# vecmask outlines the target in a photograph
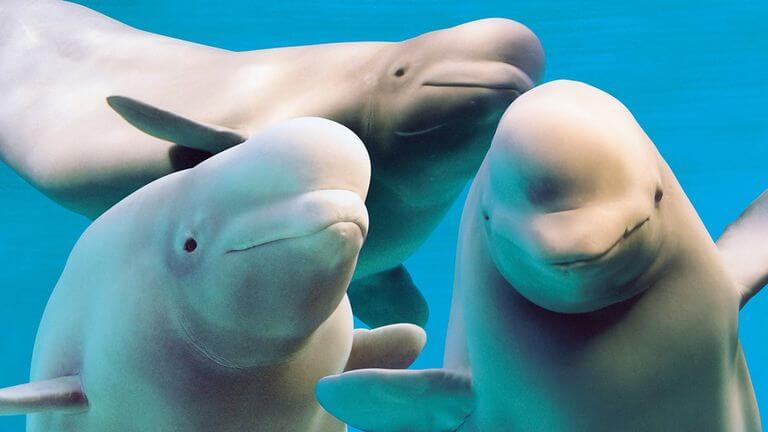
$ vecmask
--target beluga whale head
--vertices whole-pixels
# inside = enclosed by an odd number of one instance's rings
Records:
[[[375,82],[374,95],[367,128],[364,138],[383,143],[370,149],[375,167],[377,160],[394,158],[403,163],[380,165],[393,171],[386,179],[408,178],[401,173],[414,169],[410,162],[431,161],[423,172],[432,179],[439,172],[452,174],[449,178],[465,178],[454,173],[474,173],[488,147],[496,123],[508,105],[519,96],[533,87],[543,74],[544,58],[543,49],[537,37],[524,25],[507,19],[494,18],[474,21],[450,28],[431,32],[387,47],[381,54],[381,72]]]
[[[486,181],[481,197],[482,217],[491,255],[498,269],[516,290],[533,303],[554,311],[571,313],[590,312],[624,300],[638,293],[645,285],[636,282],[656,259],[662,236],[661,202],[664,194],[658,155],[648,138],[625,107],[608,94],[584,84],[567,81],[555,81],[536,88],[513,103],[502,119],[481,173]]]
[[[210,356],[237,367],[271,361],[293,352],[342,305],[368,228],[368,215],[364,203],[370,179],[370,161],[360,138],[343,126],[321,118],[298,118],[271,126],[242,144],[225,151],[191,169],[175,173],[143,187],[96,220],[94,231],[110,231],[115,249],[124,250],[131,262],[144,277],[149,277],[171,297],[181,325],[192,341]],[[347,306],[343,322],[351,327],[351,315]]]

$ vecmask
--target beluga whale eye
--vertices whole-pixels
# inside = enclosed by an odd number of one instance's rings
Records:
[[[195,239],[190,237],[185,242],[183,247],[186,252],[190,253],[196,250],[197,248],[197,243]]]
[[[656,203],[656,204],[660,203],[663,198],[664,193],[662,189],[661,188],[657,188],[655,194],[654,199]]]

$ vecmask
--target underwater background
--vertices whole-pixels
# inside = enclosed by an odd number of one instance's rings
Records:
[[[768,108],[768,1],[669,1],[653,0],[612,2],[559,0],[545,1],[375,1],[371,0],[262,2],[247,0],[80,0],[76,1],[138,28],[205,44],[237,50],[344,41],[377,40],[395,41],[475,19],[495,16],[515,19],[529,26],[541,38],[547,57],[546,81],[562,78],[584,81],[605,90],[625,103],[660,149],[714,237],[768,186]],[[0,330],[0,387],[27,382],[33,344],[40,317],[71,249],[89,221],[52,203],[0,162]],[[437,367],[441,364],[451,293],[456,239],[463,195],[428,241],[406,264],[418,286],[423,289],[431,308],[427,346],[414,368]],[[768,416],[768,292],[761,293],[740,313],[740,335],[763,416]],[[0,432],[23,432],[24,417],[0,417]]]

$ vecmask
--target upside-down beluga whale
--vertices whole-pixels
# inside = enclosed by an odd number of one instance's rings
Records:
[[[761,424],[749,373],[737,333],[739,308],[768,282],[768,193],[759,197],[714,243],[669,167],[627,108],[611,96],[584,83],[557,81],[540,86],[515,101],[501,120],[490,149],[470,191],[463,214],[457,255],[455,290],[444,370],[414,371],[354,371],[322,380],[318,385],[319,400],[332,414],[367,431],[590,431],[761,431]],[[376,397],[356,404],[349,403],[362,388]],[[366,415],[375,407],[377,416]]]
[[[36,340],[31,369],[31,383],[0,390],[0,413],[28,413],[28,431],[96,432],[111,431],[286,431],[344,431],[345,426],[323,411],[314,398],[315,381],[326,375],[363,367],[408,367],[424,346],[424,331],[412,324],[391,325],[372,331],[354,330],[351,312],[345,293],[369,224],[364,202],[369,183],[370,163],[361,141],[345,127],[321,118],[300,118],[270,126],[241,145],[216,155],[193,168],[166,176],[138,190],[96,219],[78,241],[47,305]]]
[[[346,43],[237,52],[213,48],[139,31],[76,4],[50,0],[7,0],[0,3],[0,86],[4,101],[0,106],[0,157],[38,189],[66,207],[93,218],[136,189],[164,175],[191,166],[278,121],[303,116],[318,116],[342,123],[363,139],[374,166],[367,206],[372,227],[362,251],[349,295],[357,315],[372,326],[405,321],[423,325],[427,318],[427,305],[401,264],[425,240],[479,166],[502,111],[541,76],[544,55],[536,36],[523,25],[506,19],[485,19],[433,32],[397,43],[380,42]],[[137,129],[130,126],[103,102],[108,97],[113,108]]]

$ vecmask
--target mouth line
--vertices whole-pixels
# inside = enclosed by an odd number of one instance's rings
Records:
[[[583,266],[595,263],[599,261],[605,257],[618,247],[623,242],[636,232],[650,220],[649,216],[631,229],[625,231],[623,235],[618,239],[607,249],[605,251],[593,256],[586,258],[568,261],[552,262],[550,264],[555,267],[560,268],[570,268],[579,266]]]
[[[478,88],[491,90],[512,91],[522,95],[523,91],[518,86],[503,84],[490,84],[466,82],[443,82],[427,81],[422,84],[422,86],[429,87],[438,87],[461,88]]]
[[[440,129],[448,123],[446,122],[431,127],[420,130],[414,131],[394,131],[394,134],[403,137],[409,137],[421,135]]]
[[[227,250],[224,255],[235,253],[244,252],[264,246],[284,241],[312,236],[327,230],[332,227],[339,224],[348,223],[354,224],[360,231],[364,239],[367,235],[367,231],[358,220],[339,220],[341,221],[336,221],[327,225],[323,228],[313,232],[306,234],[285,237],[261,242],[245,247]]]

